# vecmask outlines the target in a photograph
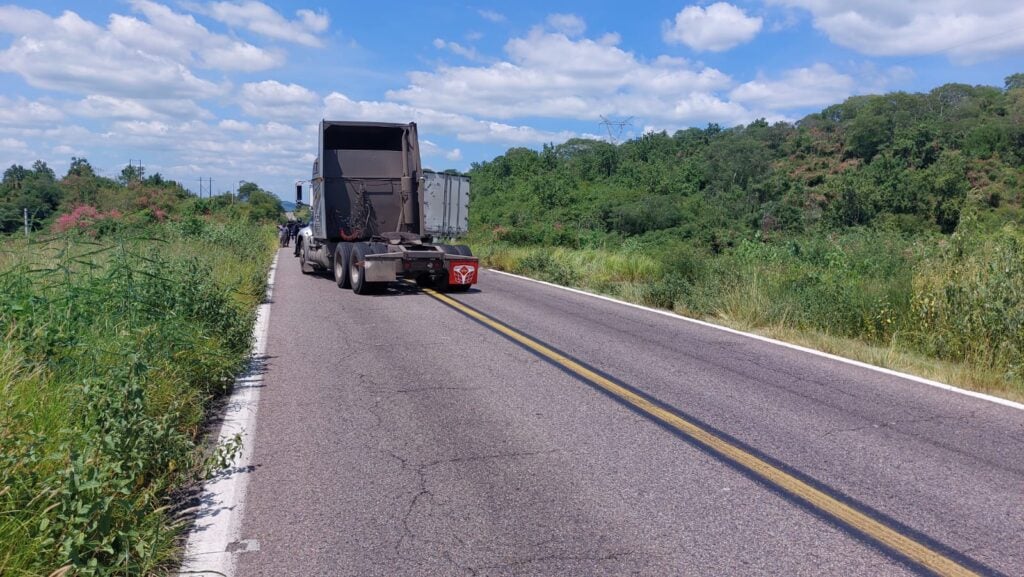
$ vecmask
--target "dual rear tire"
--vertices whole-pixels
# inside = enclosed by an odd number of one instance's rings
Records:
[[[350,266],[351,255],[353,247],[352,243],[342,242],[337,245],[335,249],[333,273],[334,273],[334,279],[338,287],[343,289],[351,287],[349,270]]]
[[[371,243],[359,242],[353,244],[350,255],[349,270],[349,283],[353,291],[357,294],[374,294],[382,292],[387,287],[387,282],[370,282],[366,280],[365,270],[366,256],[370,254],[374,254],[387,251],[380,243]]]

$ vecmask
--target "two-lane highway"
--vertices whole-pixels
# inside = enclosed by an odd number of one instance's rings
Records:
[[[382,296],[360,296],[338,289],[330,278],[302,275],[288,251],[282,251],[276,280],[247,497],[242,508],[236,575],[789,575],[1024,574],[1024,411],[686,321],[486,271],[477,291],[445,297],[398,286]]]

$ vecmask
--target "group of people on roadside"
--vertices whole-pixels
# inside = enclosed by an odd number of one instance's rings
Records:
[[[294,241],[300,229],[307,225],[304,223],[292,220],[284,224],[279,224],[278,229],[280,244],[281,247],[288,247],[290,242]]]

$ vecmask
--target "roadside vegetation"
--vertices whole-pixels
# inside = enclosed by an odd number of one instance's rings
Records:
[[[228,445],[212,452],[201,446],[209,409],[225,394],[247,361],[255,309],[265,292],[265,275],[274,250],[273,222],[283,215],[276,198],[253,185],[244,198],[196,199],[175,183],[127,169],[120,181],[95,176],[84,159],[76,159],[67,175],[57,180],[44,163],[7,169],[0,189],[1,224],[11,235],[0,237],[0,570],[0,575],[154,575],[172,566],[181,527],[183,494],[212,471],[228,463],[233,447]],[[20,208],[34,200],[34,233],[27,241],[22,234]]]
[[[473,164],[472,239],[473,250],[490,266],[746,329],[1016,399],[1024,396],[1024,74],[1008,77],[1003,88],[949,84],[925,94],[898,93],[855,97],[791,124],[759,121],[727,130],[715,125],[669,133],[650,133],[618,145],[592,140],[573,140],[538,151],[516,148],[489,162]]]

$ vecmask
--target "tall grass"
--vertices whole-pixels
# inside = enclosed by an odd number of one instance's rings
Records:
[[[805,236],[771,242],[745,241],[720,254],[703,252],[686,243],[629,239],[615,247],[578,249],[520,246],[477,240],[472,247],[486,265],[735,326],[774,334],[838,352],[856,351],[865,361],[893,365],[965,386],[1024,399],[1024,233],[1009,226],[995,233],[984,233],[967,218],[953,237],[927,236],[911,237],[891,230],[853,229],[828,236]]]
[[[86,236],[59,236],[29,245],[9,238],[0,257],[0,389],[0,575],[46,575],[63,570],[69,575],[141,575],[155,572],[170,561],[180,526],[173,521],[173,491],[196,481],[203,473],[203,459],[196,446],[209,402],[226,391],[247,358],[254,310],[265,289],[265,273],[273,248],[271,231],[245,225],[200,221],[150,226],[141,236],[94,240]]]

